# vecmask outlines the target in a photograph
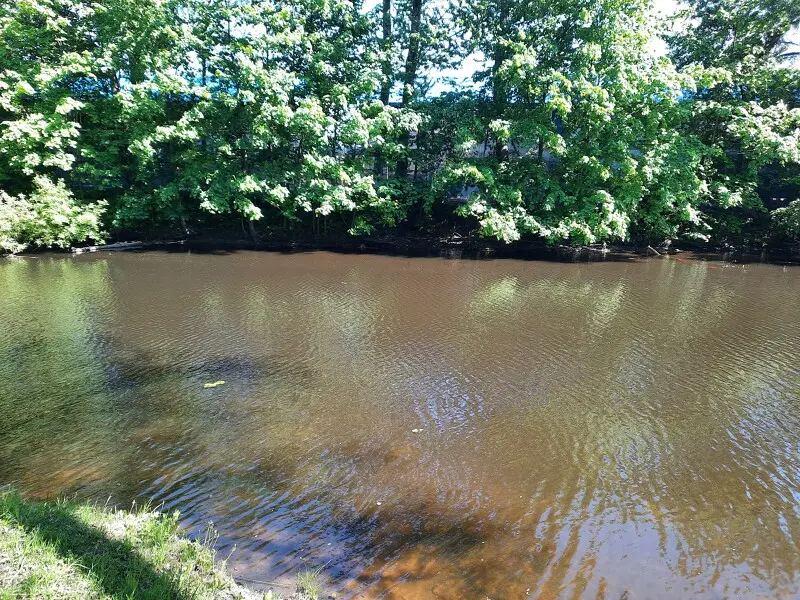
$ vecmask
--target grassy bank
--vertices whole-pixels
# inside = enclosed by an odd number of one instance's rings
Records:
[[[279,599],[273,592],[257,592],[237,584],[225,570],[224,562],[216,562],[210,536],[203,542],[189,540],[181,535],[176,515],[166,515],[146,508],[129,512],[101,506],[65,501],[50,503],[29,503],[15,492],[0,492],[0,600],[23,598],[91,599],[260,600]],[[298,590],[291,600],[313,600],[319,593],[319,582],[298,577]]]

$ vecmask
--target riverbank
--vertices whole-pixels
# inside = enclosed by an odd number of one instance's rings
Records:
[[[176,514],[168,515],[147,508],[125,511],[103,506],[66,501],[49,503],[28,502],[15,492],[0,493],[0,600],[17,598],[104,599],[141,598],[151,600],[169,599],[225,600],[278,600],[282,597],[271,590],[256,591],[238,584],[225,570],[225,561],[218,561],[212,546],[216,536],[210,529],[202,543],[181,536]],[[315,600],[319,595],[319,583],[304,573],[298,580],[298,591],[283,600]]]
[[[509,243],[478,236],[469,231],[450,227],[421,231],[392,231],[363,236],[355,236],[340,232],[314,234],[303,230],[295,230],[279,227],[263,227],[255,231],[255,237],[235,228],[203,228],[187,232],[169,228],[115,232],[107,245],[75,247],[71,251],[78,253],[106,250],[157,250],[180,251],[184,249],[210,252],[244,250],[295,252],[321,250],[344,253],[377,253],[407,256],[444,256],[452,258],[510,258],[548,260],[560,262],[622,261],[648,257],[687,253],[710,259],[743,262],[800,262],[800,247],[789,245],[758,246],[743,244],[737,246],[682,242],[663,244],[628,242],[574,246],[549,244],[539,239],[527,239]]]

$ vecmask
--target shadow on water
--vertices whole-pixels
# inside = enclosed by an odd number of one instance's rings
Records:
[[[511,524],[481,510],[471,515],[447,510],[425,490],[392,498],[398,490],[383,490],[383,502],[374,502],[375,489],[348,490],[358,475],[353,465],[371,461],[370,456],[391,454],[394,449],[383,446],[383,450],[346,448],[329,455],[328,469],[348,472],[352,478],[323,482],[318,479],[319,474],[298,456],[285,456],[276,461],[262,460],[256,464],[222,467],[214,461],[184,477],[179,486],[155,497],[167,500],[179,493],[184,526],[195,535],[210,516],[219,530],[229,533],[220,537],[219,554],[247,560],[234,568],[234,578],[251,583],[270,579],[274,583],[290,585],[295,573],[305,568],[321,568],[328,589],[342,591],[346,597],[391,598],[401,585],[415,597],[483,597],[500,589],[523,589],[517,580],[505,580],[491,554],[498,546],[490,545],[511,535]],[[166,432],[158,438],[162,449],[146,456],[148,461],[159,460],[167,466],[173,461],[165,447],[186,449],[203,445]],[[541,557],[522,569],[535,579],[540,574],[535,571],[556,555],[556,527],[542,545]],[[160,467],[159,475],[164,476],[171,467]],[[127,466],[132,474],[137,468],[133,462]],[[181,473],[167,475],[174,481]],[[359,494],[365,496],[361,501],[352,499]],[[302,511],[308,518],[296,518]]]
[[[597,246],[578,246],[548,245],[542,242],[522,242],[508,245],[491,240],[477,238],[453,243],[436,240],[413,240],[407,241],[372,239],[361,240],[301,241],[266,240],[262,241],[189,240],[178,242],[153,242],[141,247],[122,250],[131,253],[165,252],[171,254],[189,253],[220,256],[231,256],[243,251],[252,251],[287,255],[326,252],[343,255],[374,255],[404,258],[436,258],[477,261],[502,259],[564,263],[635,262],[651,259],[670,259],[744,265],[753,264],[773,264],[783,266],[800,266],[800,254],[794,249],[775,248],[768,251],[694,248],[690,247],[680,250],[663,250],[658,256],[647,247],[627,245],[605,247]]]
[[[327,252],[344,255],[377,255],[408,258],[439,258],[465,260],[513,259],[558,262],[626,262],[646,258],[646,254],[635,248],[623,248],[608,250],[598,247],[582,247],[550,246],[543,243],[531,243],[511,245],[499,244],[492,240],[475,239],[468,241],[452,243],[435,240],[395,240],[367,239],[361,240],[270,241],[266,240],[261,242],[213,240],[191,240],[179,242],[151,243],[141,247],[123,250],[132,253],[164,252],[172,254],[192,253],[209,255],[226,256],[236,254],[242,251],[258,251],[285,255]]]
[[[15,495],[0,497],[0,514],[21,528],[30,536],[49,547],[65,562],[76,565],[98,584],[107,595],[117,598],[125,598],[190,600],[189,596],[183,593],[168,576],[157,572],[128,543],[109,538],[99,529],[86,524],[76,513],[76,507],[66,504],[45,505],[25,502]]]

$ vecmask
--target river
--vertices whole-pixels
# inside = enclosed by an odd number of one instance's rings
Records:
[[[181,513],[181,524],[195,536],[212,520],[220,535],[218,549],[235,576],[287,585],[298,568],[321,567],[328,586],[340,598],[788,598],[800,595],[800,267],[661,258],[585,263],[509,260],[457,260],[317,252],[293,253],[241,252],[155,252],[33,256],[0,261],[0,480],[37,499],[66,494],[121,503],[150,501]]]

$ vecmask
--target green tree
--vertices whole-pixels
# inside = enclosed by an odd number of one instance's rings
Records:
[[[700,163],[707,189],[704,211],[710,234],[718,241],[738,238],[741,232],[750,230],[749,237],[754,238],[769,225],[764,200],[770,202],[778,189],[786,189],[800,160],[798,136],[800,99],[800,72],[783,61],[794,53],[786,37],[790,30],[800,24],[800,7],[796,2],[774,0],[764,3],[696,0],[677,16],[678,32],[668,36],[672,58],[683,71],[694,75],[696,86],[687,92],[686,101],[693,109],[681,125],[682,131],[697,138],[703,144],[703,156]]]
[[[785,35],[800,19],[796,2],[774,0],[767,3],[694,0],[679,18],[692,24],[669,35],[670,57],[655,57],[649,45],[657,30],[649,0],[462,1],[385,0],[372,12],[349,0],[111,0],[99,4],[82,0],[0,0],[0,227],[5,251],[38,245],[66,245],[102,236],[100,219],[117,232],[127,228],[245,226],[257,237],[260,223],[365,234],[406,221],[425,228],[455,223],[510,242],[524,235],[577,244],[630,239],[762,240],[770,229],[790,232],[787,208],[770,217],[767,210],[785,206],[799,194],[800,70],[785,61],[795,51]],[[486,60],[473,76],[481,89],[429,97],[437,69],[457,63],[468,51]],[[470,190],[452,203],[454,190]]]

